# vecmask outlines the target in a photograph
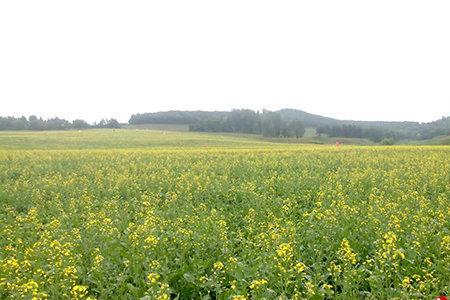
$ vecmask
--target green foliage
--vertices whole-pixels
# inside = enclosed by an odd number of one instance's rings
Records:
[[[114,118],[110,119],[102,119],[99,123],[94,125],[93,127],[96,128],[121,128],[121,126],[119,122],[115,119]]]
[[[264,110],[262,116],[262,126],[261,131],[263,136],[268,137],[277,137],[281,136],[282,133],[286,133],[287,132],[286,127],[282,122],[281,117],[279,114],[270,111]]]
[[[395,140],[391,138],[387,138],[383,139],[380,143],[382,145],[393,145],[395,144]]]
[[[202,119],[196,119],[189,124],[190,131],[224,132],[259,134],[261,131],[261,118],[259,113],[248,109],[243,109],[239,110],[233,110],[230,112],[218,112],[209,114],[205,114],[206,117]]]
[[[86,121],[78,119],[77,119],[72,122],[72,124],[74,129],[86,129],[90,127],[90,126]]]
[[[0,117],[0,131],[13,130],[29,130],[33,131],[56,130],[84,129],[93,128],[121,128],[121,124],[115,119],[102,119],[99,123],[92,126],[85,121],[80,119],[76,119],[71,124],[69,121],[57,117],[44,120],[33,115],[28,119],[23,116],[19,118],[11,117]]]
[[[216,111],[212,112],[202,111],[165,111],[167,112],[146,113],[136,114],[132,115],[128,123],[133,125],[140,124],[195,124],[199,122],[203,122],[208,120],[212,120],[217,121],[223,119],[230,112],[224,112]]]
[[[331,137],[337,137],[360,138],[367,138],[375,142],[380,142],[383,138],[386,139],[388,138],[394,140],[400,136],[394,132],[388,131],[373,127],[364,128],[354,125],[335,125],[333,126],[325,126],[317,128],[317,133],[320,135],[325,134]]]
[[[450,190],[450,147],[380,147],[295,146],[260,144],[257,148],[231,149],[206,149],[200,145],[189,149],[191,138],[208,135],[187,133],[173,135],[185,149],[174,148],[103,150],[0,151],[0,299],[7,299],[226,299],[431,299],[443,292],[449,292],[450,272],[450,222],[448,217]],[[118,133],[122,130],[82,131],[82,135],[95,132],[97,139],[105,139],[100,135]],[[118,134],[116,144],[127,144]],[[65,136],[71,132],[53,132]]]
[[[303,123],[302,122],[297,120],[298,121],[292,121],[289,126],[291,127],[296,138],[304,137],[306,130]]]

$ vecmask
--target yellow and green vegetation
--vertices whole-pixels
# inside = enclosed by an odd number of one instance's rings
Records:
[[[0,299],[348,299],[428,299],[450,290],[450,146],[318,146],[274,144],[251,138],[202,134],[125,130],[0,133],[0,152]]]

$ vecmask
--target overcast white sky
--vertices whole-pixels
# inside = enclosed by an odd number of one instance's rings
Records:
[[[81,0],[30,1],[0,1],[0,115],[35,115],[47,117],[83,118],[91,122],[104,117],[114,117],[126,122],[132,113],[179,109],[228,110],[232,108],[275,109],[290,107],[342,119],[430,121],[450,114],[450,1],[414,1],[410,0],[346,1],[261,1],[211,1],[110,1]]]

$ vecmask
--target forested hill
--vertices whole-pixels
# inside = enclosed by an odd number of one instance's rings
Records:
[[[450,118],[445,118],[429,123],[423,123],[407,121],[370,121],[348,120],[342,120],[309,113],[301,110],[293,109],[282,109],[274,112],[280,115],[282,119],[288,122],[299,120],[307,127],[313,127],[315,128],[323,126],[346,125],[371,126],[379,126],[390,129],[417,128],[424,124],[435,125],[441,127],[450,128]],[[150,113],[140,113],[132,115],[129,121],[130,124],[192,124],[199,121],[210,120],[219,120],[225,118],[236,111],[251,111],[249,110],[217,111],[181,111],[174,110],[169,111]]]
[[[341,125],[348,125],[371,126],[380,126],[392,129],[414,126],[418,126],[421,124],[417,122],[403,121],[367,121],[347,120],[343,120],[331,118],[309,113],[301,110],[291,109],[282,109],[277,111],[281,116],[284,119],[288,121],[296,120],[300,120],[308,127],[315,127]]]
[[[440,135],[446,135],[450,134],[450,117],[443,117],[442,119],[427,123],[404,121],[371,121],[341,120],[322,116],[295,109],[284,109],[273,112],[266,111],[258,112],[246,109],[241,110],[223,111],[171,111],[151,113],[135,114],[129,120],[129,124],[189,124],[192,131],[217,131],[234,132],[261,133],[265,119],[272,127],[279,123],[280,128],[278,131],[282,136],[282,129],[288,127],[296,122],[301,122],[304,127],[309,127],[316,128],[318,132],[332,136],[361,137],[367,137],[377,140],[384,137],[416,139],[425,139]]]
[[[349,128],[350,126],[362,129],[372,129],[381,130],[399,138],[422,139],[431,138],[440,135],[446,135],[450,134],[450,117],[443,117],[440,119],[432,122],[424,123],[405,121],[370,121],[348,120],[341,120],[308,113],[300,110],[290,109],[283,109],[278,111],[282,119],[289,121],[296,120],[302,121],[306,127],[313,127],[328,134],[336,128]],[[339,134],[334,134],[335,136],[339,136]]]

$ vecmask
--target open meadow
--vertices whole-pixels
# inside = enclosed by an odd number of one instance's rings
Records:
[[[280,144],[243,136],[140,130],[90,130],[55,132],[0,132],[0,299],[355,299],[431,299],[450,290],[450,146],[351,146]]]

